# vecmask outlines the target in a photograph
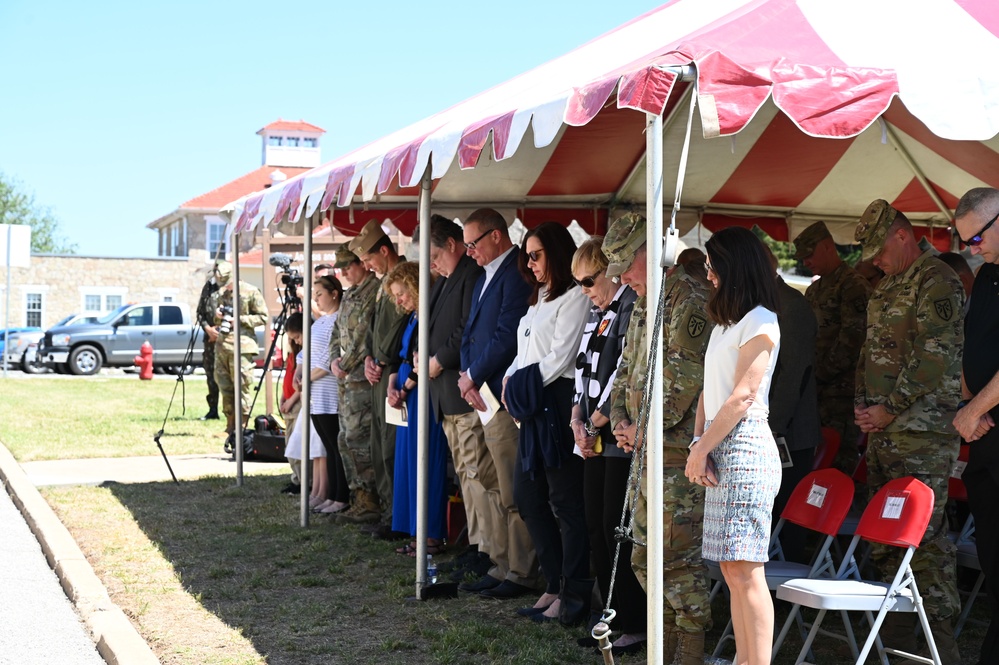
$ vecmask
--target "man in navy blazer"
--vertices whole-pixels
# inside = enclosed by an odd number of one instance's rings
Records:
[[[511,241],[505,219],[496,210],[485,208],[474,211],[465,221],[463,239],[467,253],[485,272],[477,280],[472,295],[471,308],[462,338],[461,351],[461,371],[458,382],[461,398],[479,412],[487,410],[480,389],[486,384],[497,401],[502,393],[502,378],[517,354],[517,331],[520,320],[526,312],[531,289],[518,270],[518,251]],[[481,450],[485,450],[495,469],[495,482],[480,476],[475,481],[488,483],[482,487],[483,510],[476,516],[482,526],[480,550],[487,552],[495,565],[477,582],[460,586],[463,590],[497,598],[510,598],[532,592],[537,578],[537,559],[531,538],[514,502],[513,481],[518,442],[518,429],[508,413],[501,408],[485,426],[476,421],[469,424]]]

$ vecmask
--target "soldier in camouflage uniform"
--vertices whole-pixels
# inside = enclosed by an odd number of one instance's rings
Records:
[[[886,274],[869,300],[867,334],[857,369],[855,411],[858,427],[869,434],[867,456],[869,489],[872,495],[889,480],[912,475],[927,484],[935,493],[934,509],[924,537],[911,562],[931,622],[936,643],[944,663],[962,662],[953,635],[952,619],[956,617],[960,606],[956,586],[956,547],[947,537],[948,527],[945,511],[949,478],[958,456],[959,438],[951,423],[961,395],[960,377],[963,342],[963,289],[954,271],[929,253],[920,251],[908,219],[883,200],[876,200],[867,208],[856,231],[856,239],[863,244],[863,259],[869,259]],[[894,614],[883,635],[889,646],[907,646],[911,642],[915,616]],[[898,548],[874,547],[871,559],[884,576],[896,570],[901,556]]]
[[[221,288],[214,295],[213,302],[216,306],[213,321],[217,329],[224,320],[228,321],[231,330],[226,333],[219,330],[215,345],[215,377],[221,395],[227,422],[226,430],[231,436],[235,431],[235,380],[236,370],[235,347],[235,325],[232,317],[223,316],[222,307],[232,307],[234,315],[238,315],[241,328],[240,355],[242,426],[247,428],[250,412],[250,392],[253,380],[253,360],[259,351],[255,335],[255,328],[266,323],[267,311],[263,296],[256,287],[243,281],[239,283],[240,297],[239,308],[233,307],[233,285],[231,278],[231,264],[220,261],[215,270]]]
[[[664,587],[664,653],[669,662],[686,665],[703,663],[704,633],[711,625],[708,573],[701,557],[704,488],[689,482],[684,473],[687,460],[687,446],[693,436],[697,399],[703,384],[703,363],[711,326],[705,312],[710,286],[702,269],[677,265],[668,278],[665,286],[663,394],[663,463],[664,485],[663,507]],[[646,340],[646,315],[654,315],[655,305],[646,306],[646,220],[637,214],[627,214],[612,223],[602,247],[609,261],[607,276],[618,276],[638,294],[626,337],[622,358],[612,391],[611,425],[620,446],[629,451],[635,446],[637,424],[647,371]],[[647,481],[643,477],[634,517],[637,539],[647,542]],[[631,565],[643,587],[647,589],[647,548],[634,546]]]
[[[839,432],[841,439],[840,448],[833,465],[848,474],[853,474],[859,460],[858,440],[860,432],[854,421],[853,404],[857,363],[866,333],[866,317],[870,286],[855,270],[841,260],[825,223],[820,221],[809,226],[795,239],[796,255],[812,273],[820,277],[807,288],[805,296],[812,308],[818,324],[816,347],[815,374],[821,423]]]
[[[211,420],[219,418],[218,411],[219,389],[215,379],[215,343],[218,334],[214,324],[215,314],[218,304],[215,296],[219,288],[217,264],[213,266],[211,275],[203,287],[197,309],[198,322],[201,326],[203,331],[203,358],[202,363],[207,379],[208,393],[206,398],[210,410],[200,420]]]
[[[338,318],[333,327],[330,342],[331,371],[338,378],[340,431],[338,437],[338,446],[344,465],[345,475],[352,493],[352,507],[340,515],[350,514],[352,518],[377,519],[379,514],[370,447],[371,415],[371,387],[365,377],[364,359],[368,354],[368,332],[372,321],[376,294],[380,287],[379,281],[344,244],[337,248],[335,266],[353,285],[344,294]]]

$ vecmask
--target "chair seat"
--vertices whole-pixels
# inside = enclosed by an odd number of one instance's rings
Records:
[[[814,579],[796,579],[785,583],[777,589],[777,598],[815,609],[834,610],[878,611],[891,584],[869,581]],[[888,611],[909,612],[916,612],[911,592],[904,590],[890,600]]]
[[[776,590],[782,584],[789,581],[807,576],[811,570],[811,566],[804,564],[793,562],[772,560],[764,564],[765,574],[769,590]]]

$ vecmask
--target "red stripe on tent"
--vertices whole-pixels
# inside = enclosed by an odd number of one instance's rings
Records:
[[[320,204],[320,209],[326,209],[332,206],[339,196],[340,200],[345,201],[339,205],[346,205],[353,193],[345,191],[346,197],[341,194],[341,189],[347,189],[354,172],[354,164],[350,164],[339,168],[333,169],[329,172],[325,192]]]
[[[886,120],[955,166],[993,187],[999,187],[999,154],[983,143],[976,141],[956,141],[941,138],[931,132],[924,124],[909,113],[900,100],[896,99],[884,115]]]
[[[726,182],[712,198],[712,203],[769,206],[794,208],[800,205],[823,180],[851,145],[853,139],[837,140],[819,140],[802,133],[786,115],[777,114]]]
[[[981,0],[956,0],[956,3],[991,33],[999,38],[999,4],[993,2],[989,3],[981,2]]]
[[[580,88],[574,88],[568,99],[563,122],[571,126],[581,126],[590,122],[603,107],[618,82],[617,76],[600,81],[594,82]]]
[[[938,212],[939,208],[926,190],[914,177],[910,182],[890,204],[897,209],[904,212]],[[952,194],[931,181],[930,185],[942,200],[946,206],[952,210],[956,208],[959,199]]]
[[[598,114],[591,122],[584,126],[567,128],[551,156],[542,174],[531,188],[527,196],[608,194],[615,192],[618,186],[622,171],[627,172],[645,150],[646,141],[644,133],[645,119],[643,115],[630,110],[610,107]]]
[[[355,210],[353,216],[353,224],[351,223],[349,210],[342,208],[333,209],[332,225],[347,235],[357,235],[368,221],[375,220],[382,224],[386,220],[391,221],[393,225],[405,234],[411,236],[418,223],[418,213],[416,209],[398,210],[389,212],[376,210]]]
[[[917,240],[924,237],[938,250],[942,252],[946,252],[951,251],[951,233],[947,227],[929,227],[913,226],[914,234]]]
[[[625,75],[620,82],[618,97],[618,107],[623,108],[629,108],[662,115],[678,76],[671,71],[664,71],[655,67],[649,67],[642,70]]]
[[[769,236],[775,240],[789,242],[788,224],[782,219],[769,217],[735,217],[710,213],[705,213],[701,220],[702,224],[713,233],[728,227],[737,226],[750,229],[757,225]]]
[[[754,72],[741,67],[738,63],[719,52],[711,52],[697,62],[698,80],[698,95],[701,102],[701,111],[706,137],[731,135],[741,131],[753,117],[771,93],[771,81]],[[712,107],[715,114],[709,113]]]
[[[263,191],[247,200],[244,206],[243,212],[235,227],[235,232],[242,232],[248,229],[259,212],[260,205],[264,196]]]
[[[426,137],[426,135],[405,145],[394,148],[385,155],[382,162],[377,188],[378,193],[384,193],[388,190],[391,183],[401,173],[404,180],[409,181],[407,178],[411,177],[416,163],[419,149]]]
[[[303,185],[303,179],[299,178],[286,186],[281,194],[274,218],[278,223],[283,220],[284,216],[288,214],[288,221],[293,222],[297,221],[298,214],[300,207],[300,197]]]
[[[506,156],[506,152],[514,111],[504,114],[490,117],[468,127],[462,134],[457,151],[460,169],[470,169],[474,168],[491,132],[493,133],[494,152],[500,159]]]

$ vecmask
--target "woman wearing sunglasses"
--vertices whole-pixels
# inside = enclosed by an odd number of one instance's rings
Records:
[[[520,422],[518,453],[514,477],[514,497],[520,514],[529,531],[547,587],[534,607],[520,611],[538,621],[558,620],[568,626],[588,617],[593,580],[589,578],[589,548],[583,502],[583,458],[573,454],[573,437],[569,425],[574,392],[573,378],[575,361],[590,301],[572,281],[571,263],[575,245],[569,232],[560,225],[549,221],[528,232],[518,258],[522,275],[533,288],[527,313],[522,318],[517,331],[518,353],[505,375],[502,398],[511,416]]]

